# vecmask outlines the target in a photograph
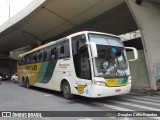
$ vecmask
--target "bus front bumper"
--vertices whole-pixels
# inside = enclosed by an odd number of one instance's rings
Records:
[[[91,97],[94,98],[98,98],[102,97],[113,96],[125,94],[129,93],[131,88],[131,83],[128,83],[126,86],[114,87],[101,86],[93,84],[92,86],[92,90]]]

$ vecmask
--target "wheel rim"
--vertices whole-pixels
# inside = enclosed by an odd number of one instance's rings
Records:
[[[22,84],[24,88],[25,86],[25,80],[22,80]]]
[[[27,88],[29,88],[29,84],[27,80]]]
[[[29,87],[29,82],[27,78],[26,83],[26,87],[29,88],[30,86]]]
[[[70,99],[71,93],[71,92],[69,84],[66,82],[63,84],[63,93],[64,97],[68,99],[69,97]]]
[[[67,86],[68,85],[64,86],[64,93],[67,97],[70,91],[69,87]]]

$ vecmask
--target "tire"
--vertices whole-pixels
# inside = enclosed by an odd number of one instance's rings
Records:
[[[23,77],[22,82],[22,86],[25,87],[25,79]]]
[[[26,88],[30,88],[29,81],[29,79],[27,77],[25,81],[25,86]]]
[[[71,94],[71,89],[69,84],[66,80],[63,84],[63,94],[64,98],[68,99],[72,99],[74,96],[75,95]]]

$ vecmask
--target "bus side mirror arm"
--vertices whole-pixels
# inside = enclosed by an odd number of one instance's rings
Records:
[[[90,46],[92,55],[91,59],[92,58],[99,56],[97,54],[97,47],[95,43],[96,42],[86,42],[86,45]]]
[[[138,52],[136,48],[132,47],[125,47],[125,49],[133,50],[134,55],[134,59],[130,59],[129,61],[134,61],[138,59]]]

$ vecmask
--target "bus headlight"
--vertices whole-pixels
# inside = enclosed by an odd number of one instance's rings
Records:
[[[104,86],[106,86],[106,83],[103,81],[95,81],[95,85]]]
[[[128,84],[131,84],[132,81],[130,80],[128,80]]]

